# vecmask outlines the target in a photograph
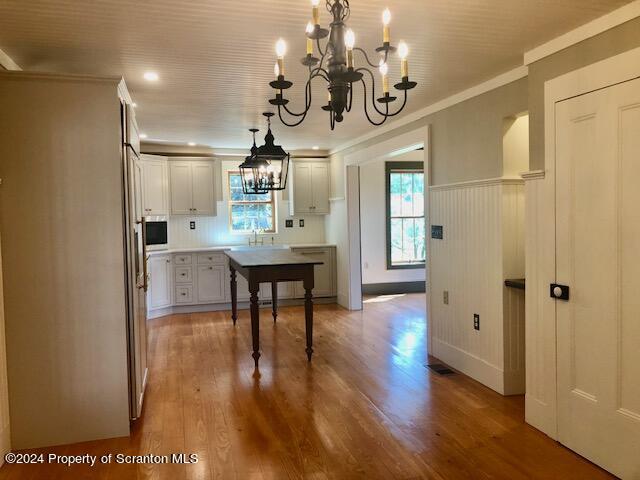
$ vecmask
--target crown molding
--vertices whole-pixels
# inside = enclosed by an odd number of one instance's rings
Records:
[[[640,16],[640,0],[636,0],[628,4],[579,27],[560,36],[525,53],[524,56],[524,64],[528,65],[597,35]]]
[[[523,78],[528,75],[528,68],[525,66],[520,66],[458,93],[437,102],[385,125],[374,129],[370,132],[347,142],[331,150],[328,154],[332,155],[339,152],[380,136],[386,133],[418,120],[429,115],[445,109],[485,93]]]

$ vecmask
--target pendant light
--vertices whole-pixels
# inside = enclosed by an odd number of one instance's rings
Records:
[[[262,114],[267,118],[268,130],[265,139],[265,144],[256,148],[255,139],[255,133],[259,130],[255,129],[250,130],[253,134],[255,140],[251,149],[251,153],[240,166],[240,170],[243,184],[243,192],[246,194],[259,194],[274,191],[284,190],[286,188],[290,156],[281,146],[275,144],[275,139],[271,131],[271,118],[274,114],[271,112],[266,112]]]

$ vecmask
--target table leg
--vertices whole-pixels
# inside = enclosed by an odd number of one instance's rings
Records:
[[[277,316],[278,303],[277,290],[278,292],[277,286],[277,282],[273,281],[271,285],[272,289],[272,312],[274,323],[276,322]]]
[[[236,270],[232,267],[230,267],[230,284],[231,292],[232,314],[232,318],[233,324],[235,327],[237,320],[237,285]]]
[[[252,341],[253,351],[252,355],[254,359],[256,370],[258,367],[258,362],[260,357],[259,334],[259,308],[258,299],[259,283],[250,282],[249,286],[250,296],[250,309],[251,323]]]
[[[306,351],[309,363],[311,361],[311,357],[313,353],[312,343],[313,341],[313,308],[312,293],[313,283],[305,281],[304,283],[305,293],[305,316],[306,338]]]

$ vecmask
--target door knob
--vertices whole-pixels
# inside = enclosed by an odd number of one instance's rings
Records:
[[[551,298],[568,301],[569,299],[569,293],[570,289],[569,286],[556,284],[550,284],[550,294]]]

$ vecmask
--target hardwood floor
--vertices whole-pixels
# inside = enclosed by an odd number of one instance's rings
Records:
[[[121,453],[127,455],[197,453],[198,464],[65,466],[57,465],[6,465],[0,469],[0,479],[246,479],[427,479],[595,479],[612,477],[523,422],[524,404],[523,397],[503,397],[463,375],[440,376],[423,367],[428,361],[424,294],[398,297],[368,298],[363,312],[350,312],[333,305],[316,305],[314,355],[311,365],[306,360],[303,307],[282,307],[275,326],[268,311],[261,314],[262,355],[259,375],[254,376],[248,310],[240,311],[237,328],[233,327],[229,312],[176,315],[150,321],[149,380],[143,416],[135,425],[131,437],[43,449],[44,453],[104,455]]]

